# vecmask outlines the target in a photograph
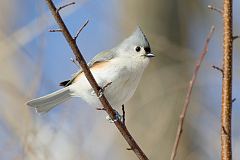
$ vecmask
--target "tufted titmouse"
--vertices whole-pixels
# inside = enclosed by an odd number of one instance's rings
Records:
[[[120,106],[125,103],[131,98],[135,91],[139,82],[141,77],[144,70],[148,64],[151,57],[155,57],[151,50],[149,43],[146,37],[140,28],[141,27],[137,27],[136,31],[126,39],[122,43],[116,47],[110,50],[102,52],[98,54],[92,59],[88,65],[92,73],[98,84],[102,88],[109,84],[104,90],[104,94],[111,105],[111,106],[116,107]],[[35,108],[37,112],[42,113],[47,112],[54,107],[59,104],[64,102],[72,97],[80,97],[88,103],[95,106],[101,106],[100,102],[86,78],[82,70],[73,75],[72,79],[59,84],[65,87],[64,88],[52,93],[39,98],[33,99],[26,104]]]

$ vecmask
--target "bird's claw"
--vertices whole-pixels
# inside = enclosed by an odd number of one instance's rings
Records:
[[[100,88],[98,92],[98,93],[97,97],[100,98],[103,96],[104,90],[105,89]]]
[[[104,86],[98,90],[97,98],[101,98],[103,95],[105,90],[108,86],[112,84],[112,82],[107,83],[105,86]],[[95,96],[96,94],[94,90],[91,92],[91,95]]]
[[[103,95],[104,90],[101,88],[100,88],[98,92],[97,97],[97,98],[101,98]],[[93,96],[95,96],[96,94],[94,90],[91,92],[92,97]]]
[[[123,118],[115,109],[115,115],[114,119],[110,119],[112,118],[108,115],[107,117],[106,115],[106,118],[110,123],[113,123],[119,120],[122,121],[122,117]]]

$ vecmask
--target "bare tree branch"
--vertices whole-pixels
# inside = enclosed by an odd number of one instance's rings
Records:
[[[51,11],[53,16],[61,29],[64,36],[72,50],[83,71],[84,72],[86,77],[93,89],[95,93],[99,96],[99,91],[101,90],[89,69],[87,64],[80,51],[77,45],[75,40],[71,35],[65,24],[62,19],[57,10],[52,0],[45,0],[48,5],[48,6]],[[140,160],[148,160],[147,156],[144,153],[133,138],[124,124],[118,119],[119,120],[114,121],[114,123],[120,132],[136,155]],[[116,112],[114,110],[110,105],[106,98],[103,94],[99,99],[111,119],[115,119]]]
[[[209,9],[217,12],[221,14],[222,16],[223,14],[223,10],[222,10],[211,5],[208,5],[208,7]]]
[[[214,65],[212,65],[212,68],[221,72],[222,76],[223,74],[223,69]]]
[[[222,108],[221,123],[222,121],[221,128],[221,159],[224,160],[230,160],[232,159],[231,134],[231,126],[232,106],[232,50],[233,42],[232,21],[232,0],[224,0],[223,7],[223,17],[224,29],[223,48],[224,52],[223,53],[223,69],[222,90]]]
[[[187,111],[189,107],[189,104],[193,87],[194,83],[195,83],[200,66],[201,65],[204,58],[208,51],[208,45],[211,38],[216,27],[212,26],[210,32],[209,32],[207,37],[205,43],[204,47],[197,62],[196,63],[194,71],[192,77],[191,82],[190,80],[189,85],[187,93],[185,100],[184,106],[179,118],[179,122],[176,136],[174,145],[172,150],[171,157],[170,159],[173,160],[175,159],[176,155],[180,140],[183,130],[184,119],[185,119]]]
[[[237,36],[233,36],[233,40],[235,40],[239,38],[240,38],[240,36],[238,34]]]
[[[72,62],[78,67],[76,68],[80,68],[80,66],[76,61],[75,59],[71,58],[70,57],[71,62]]]
[[[74,38],[75,42],[81,32],[86,26],[89,22],[89,20],[87,20],[83,26],[78,30]]]
[[[123,103],[122,108],[122,114],[123,112],[122,117],[122,121],[125,126],[125,107]]]
[[[73,2],[69,3],[60,7],[55,11],[58,12],[62,9],[71,5],[74,5],[75,3],[76,2]]]
[[[62,30],[60,29],[50,29],[49,32],[62,32]]]

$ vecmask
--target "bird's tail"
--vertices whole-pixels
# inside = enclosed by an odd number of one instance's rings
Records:
[[[52,109],[53,108],[57,105],[61,103],[70,99],[71,97],[71,93],[68,86],[64,88],[50,94],[34,99],[27,102],[26,104],[34,108],[35,108],[38,113],[45,113]]]

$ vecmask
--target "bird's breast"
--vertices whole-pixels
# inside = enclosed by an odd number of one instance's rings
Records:
[[[100,87],[104,88],[104,86],[111,82],[111,84],[105,88],[104,95],[105,95],[109,102],[113,107],[118,107],[127,102],[131,98],[135,91],[142,75],[143,71],[145,67],[140,65],[136,65],[135,63],[130,61],[127,59],[115,59],[105,62],[107,63],[96,64],[96,66],[91,68],[92,73],[97,82]],[[93,94],[93,90],[83,73],[76,81],[73,85],[74,91],[74,95],[80,97],[89,103],[96,106],[100,105],[99,101],[95,94]]]

